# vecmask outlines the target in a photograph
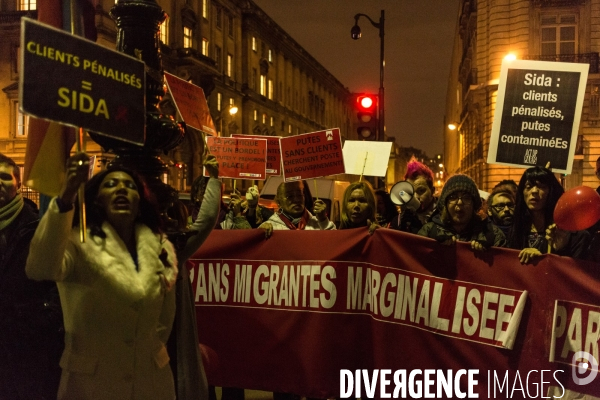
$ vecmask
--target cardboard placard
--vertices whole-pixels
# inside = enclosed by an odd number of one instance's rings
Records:
[[[217,132],[208,107],[207,101],[202,88],[179,78],[174,75],[165,72],[164,74],[171,96],[176,107],[184,122],[189,126],[207,134],[216,136]]]
[[[141,61],[122,53],[108,49],[88,40],[27,18],[22,18],[21,27],[21,59],[22,71],[19,92],[19,105],[22,112],[40,118],[78,127],[114,138],[139,145],[144,145],[146,116],[145,101],[145,64]]]
[[[277,176],[280,175],[282,170],[281,165],[280,137],[276,136],[248,135],[235,134],[230,136],[233,137],[255,139],[267,139],[267,159],[266,172],[268,176],[273,175]]]
[[[491,136],[487,162],[518,167],[545,166],[549,161],[551,169],[555,172],[570,174],[572,167],[589,68],[589,64],[515,60],[502,63],[498,94]]]
[[[345,141],[343,150],[344,162],[346,166],[346,173],[349,174],[369,176],[375,176],[384,177],[387,171],[392,143],[388,142],[362,141],[352,141]]]
[[[207,139],[207,145],[210,151],[216,158],[219,164],[219,177],[237,179],[258,180],[262,180],[266,179],[267,140],[261,139],[223,138],[219,137],[209,136]]]
[[[308,179],[344,173],[345,172],[341,141],[341,137],[339,128],[335,128],[328,130],[320,131],[282,138],[280,140],[281,154],[284,171],[283,176],[285,181],[291,181]]]

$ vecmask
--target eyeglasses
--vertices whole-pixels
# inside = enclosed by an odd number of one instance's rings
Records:
[[[462,200],[463,205],[471,205],[473,202],[473,198],[474,197],[469,194],[463,194],[461,197],[457,194],[452,194],[448,196],[448,198],[447,202],[451,204],[457,204],[459,199]]]
[[[299,192],[288,192],[284,193],[284,197],[289,201],[291,201],[297,199],[303,199],[304,197],[304,196],[303,192],[297,191]]]
[[[500,204],[492,205],[491,206],[492,208],[498,212],[502,211],[506,208],[508,208],[510,210],[514,210],[515,206],[514,204],[510,203],[498,203]]]

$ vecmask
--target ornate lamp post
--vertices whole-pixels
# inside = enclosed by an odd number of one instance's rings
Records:
[[[384,57],[384,33],[385,11],[381,9],[381,15],[378,23],[374,21],[368,16],[365,14],[360,13],[355,15],[355,24],[351,30],[351,35],[352,39],[357,40],[362,37],[361,29],[358,25],[358,21],[361,16],[367,18],[372,25],[379,30],[380,44],[380,84],[378,98],[379,96],[379,110],[378,131],[376,137],[377,141],[384,138],[385,119],[384,94],[384,68],[385,64]]]
[[[165,153],[174,148],[182,141],[186,132],[184,124],[177,122],[170,116],[161,114],[157,105],[165,94],[159,37],[159,26],[168,17],[155,0],[119,0],[111,9],[110,14],[117,24],[117,50],[142,60],[146,65],[146,136],[145,143],[142,147],[90,132],[91,137],[106,150],[115,152],[116,156],[111,164],[124,166],[137,171],[142,174],[155,194],[169,228],[176,231],[175,224],[166,215],[166,210],[177,197],[176,191],[162,182],[161,177],[169,168],[160,158],[160,152]]]

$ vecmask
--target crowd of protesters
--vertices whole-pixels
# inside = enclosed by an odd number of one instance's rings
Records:
[[[66,183],[40,221],[35,204],[22,197],[19,167],[9,158],[0,153],[0,341],[0,398],[15,399],[81,398],[86,399],[145,399],[208,398],[208,388],[197,343],[197,330],[191,284],[185,261],[200,247],[213,229],[264,229],[266,240],[278,230],[324,230],[366,228],[370,236],[378,229],[393,229],[432,238],[444,245],[465,241],[477,252],[496,247],[518,248],[520,263],[531,263],[546,253],[598,261],[598,236],[598,223],[587,230],[572,232],[557,228],[552,213],[564,189],[549,168],[533,167],[525,170],[518,184],[511,180],[499,181],[487,198],[485,208],[476,183],[468,175],[458,174],[450,177],[439,194],[435,192],[433,171],[415,159],[409,161],[404,179],[413,186],[417,207],[396,204],[386,190],[375,190],[364,180],[351,183],[343,194],[339,227],[330,220],[323,200],[313,198],[303,181],[283,182],[276,191],[276,211],[259,204],[259,187],[251,186],[243,197],[235,192],[226,206],[222,200],[217,160],[208,154],[203,163],[210,176],[195,179],[191,195],[194,205],[185,240],[173,244],[165,234],[154,197],[138,173],[122,168],[110,168],[89,179],[89,158],[81,152],[68,160]],[[88,241],[80,243],[77,193],[80,186],[85,183]],[[224,388],[222,398],[243,398],[243,389]],[[293,395],[275,393],[277,399],[297,398]],[[600,161],[596,170],[600,180]]]

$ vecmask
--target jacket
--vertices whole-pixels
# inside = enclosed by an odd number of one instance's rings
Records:
[[[61,310],[56,283],[48,281],[38,282],[28,279],[24,271],[30,243],[39,222],[38,214],[26,203],[20,213],[10,225],[0,232],[1,240],[6,240],[6,247],[0,247],[0,399],[20,399],[35,400],[56,398],[60,377],[59,359],[62,352],[64,343]]]
[[[27,275],[33,279],[48,279],[57,281],[63,312],[65,328],[65,349],[60,362],[62,370],[58,399],[138,399],[175,399],[174,382],[165,345],[170,333],[175,313],[175,293],[172,289],[177,275],[177,261],[173,246],[164,236],[153,232],[146,225],[136,224],[135,235],[139,273],[130,253],[111,225],[106,222],[101,226],[107,238],[90,235],[89,228],[86,243],[80,243],[78,228],[71,229],[73,210],[61,214],[54,199],[34,235],[26,267]]]
[[[309,218],[305,227],[304,230],[331,230],[336,228],[334,223],[328,219],[324,222],[320,222],[317,217],[308,212]],[[277,212],[276,212],[266,221],[272,224],[274,230],[289,230],[286,224],[282,221]]]
[[[444,224],[441,220],[440,215],[436,213],[432,216],[431,221],[425,224],[418,232],[419,235],[429,237],[437,240],[443,242],[455,236],[458,241],[470,242],[475,240],[481,243],[484,247],[488,248],[492,246],[499,247],[507,247],[507,240],[501,230],[487,219],[483,220],[474,215],[466,230],[460,233],[455,232],[452,226]]]

